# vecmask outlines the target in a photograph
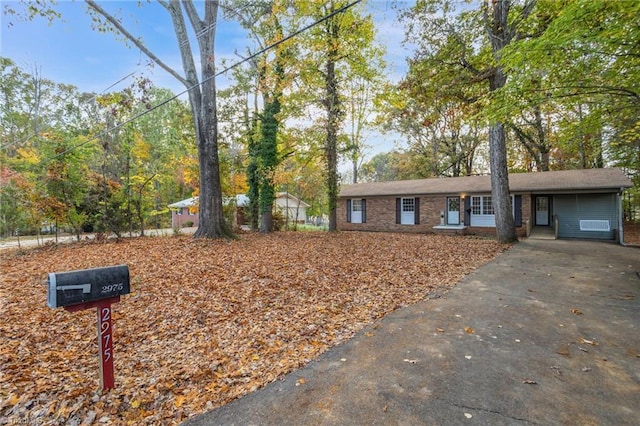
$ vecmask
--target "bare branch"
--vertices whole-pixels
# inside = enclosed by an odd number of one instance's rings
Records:
[[[127,30],[125,28],[120,22],[120,21],[104,9],[93,0],[85,0],[86,4],[97,13],[102,16],[120,32],[124,36],[151,59],[155,63],[170,74],[175,78],[186,86],[187,84],[186,80],[179,73],[164,62],[150,50],[146,46],[141,40],[142,39],[136,37]]]

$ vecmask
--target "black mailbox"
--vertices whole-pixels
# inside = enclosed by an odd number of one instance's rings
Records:
[[[54,273],[49,273],[47,281],[47,305],[51,308],[63,307],[73,305],[100,300],[130,293],[129,269],[126,265],[115,266]]]

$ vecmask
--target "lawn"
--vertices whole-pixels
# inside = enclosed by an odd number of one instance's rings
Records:
[[[508,247],[488,239],[379,233],[322,233],[284,232],[271,235],[247,234],[234,241],[203,241],[184,236],[134,238],[103,243],[89,242],[2,253],[0,292],[0,424],[177,424],[189,416],[209,410],[255,390],[308,363],[324,351],[352,337],[359,329],[392,311],[427,298],[430,293],[442,291]],[[46,273],[120,264],[130,265],[132,293],[113,307],[116,389],[102,394],[99,383],[95,310],[70,313],[46,307]]]

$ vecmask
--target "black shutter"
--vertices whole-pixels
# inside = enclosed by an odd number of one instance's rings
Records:
[[[470,226],[471,208],[471,198],[470,196],[466,196],[464,200],[464,225],[466,226]]]
[[[349,223],[351,222],[351,216],[352,204],[351,199],[347,199],[346,204],[346,222]]]
[[[414,213],[415,215],[414,220],[414,224],[418,225],[419,223],[420,225],[420,199],[421,198],[417,197],[415,199],[415,209]]]
[[[396,224],[400,224],[401,222],[401,198],[396,198]]]
[[[366,223],[366,199],[362,199],[362,223]]]
[[[514,218],[515,226],[519,227],[522,226],[522,196],[520,195],[515,195],[514,198]]]

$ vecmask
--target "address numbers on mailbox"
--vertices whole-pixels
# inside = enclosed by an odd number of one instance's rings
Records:
[[[49,273],[47,281],[47,305],[51,308],[63,307],[100,300],[130,293],[129,271],[127,265],[114,266],[71,271],[67,272]]]

